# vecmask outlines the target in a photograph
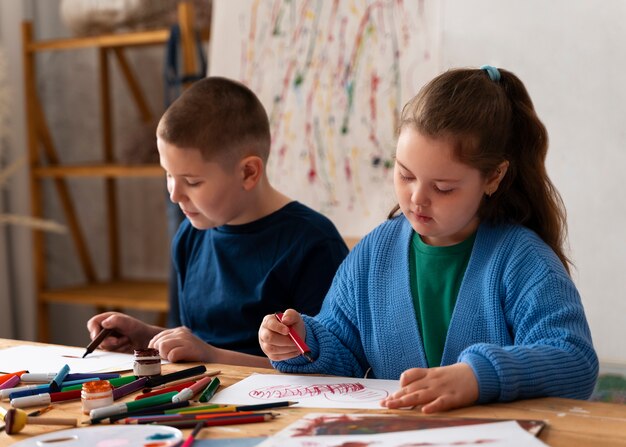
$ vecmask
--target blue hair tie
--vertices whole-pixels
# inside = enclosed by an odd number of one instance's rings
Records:
[[[501,75],[498,69],[497,68],[490,65],[484,65],[480,67],[480,69],[486,71],[492,81],[496,82],[500,81],[501,77]]]

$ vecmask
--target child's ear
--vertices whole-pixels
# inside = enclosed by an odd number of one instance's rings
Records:
[[[485,195],[490,196],[496,192],[502,180],[505,176],[509,166],[509,161],[505,160],[498,166],[488,178],[485,187]]]
[[[264,167],[263,161],[260,157],[252,155],[244,158],[239,163],[243,189],[248,191],[254,188],[258,183],[263,175]]]

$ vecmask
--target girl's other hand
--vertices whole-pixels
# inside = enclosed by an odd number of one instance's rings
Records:
[[[289,327],[292,327],[303,340],[305,340],[306,331],[304,322],[300,314],[293,309],[289,309],[282,315],[282,323],[278,320],[275,314],[266,315],[263,320],[258,333],[259,343],[262,349],[269,359],[275,361],[286,360],[300,355],[301,354],[297,347],[289,336]]]
[[[471,367],[463,362],[448,366],[431,368],[414,368],[404,371],[400,378],[401,389],[392,395],[381,401],[381,405],[390,408],[396,408],[420,406],[423,413],[432,413],[445,411],[474,404],[479,397],[478,383]]]

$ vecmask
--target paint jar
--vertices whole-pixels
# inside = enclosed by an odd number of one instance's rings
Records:
[[[114,401],[113,396],[113,388],[109,382],[104,380],[85,382],[82,386],[81,397],[82,409],[84,414],[89,414],[92,409],[99,408],[112,405]]]
[[[140,377],[152,376],[161,374],[161,358],[157,349],[150,348],[146,348],[144,349],[138,349],[134,351],[135,361],[134,359],[133,370],[135,376]]]

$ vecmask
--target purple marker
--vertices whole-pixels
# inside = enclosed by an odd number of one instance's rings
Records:
[[[113,391],[113,399],[116,400],[141,389],[144,387],[149,377],[142,377],[129,383],[116,388]]]

